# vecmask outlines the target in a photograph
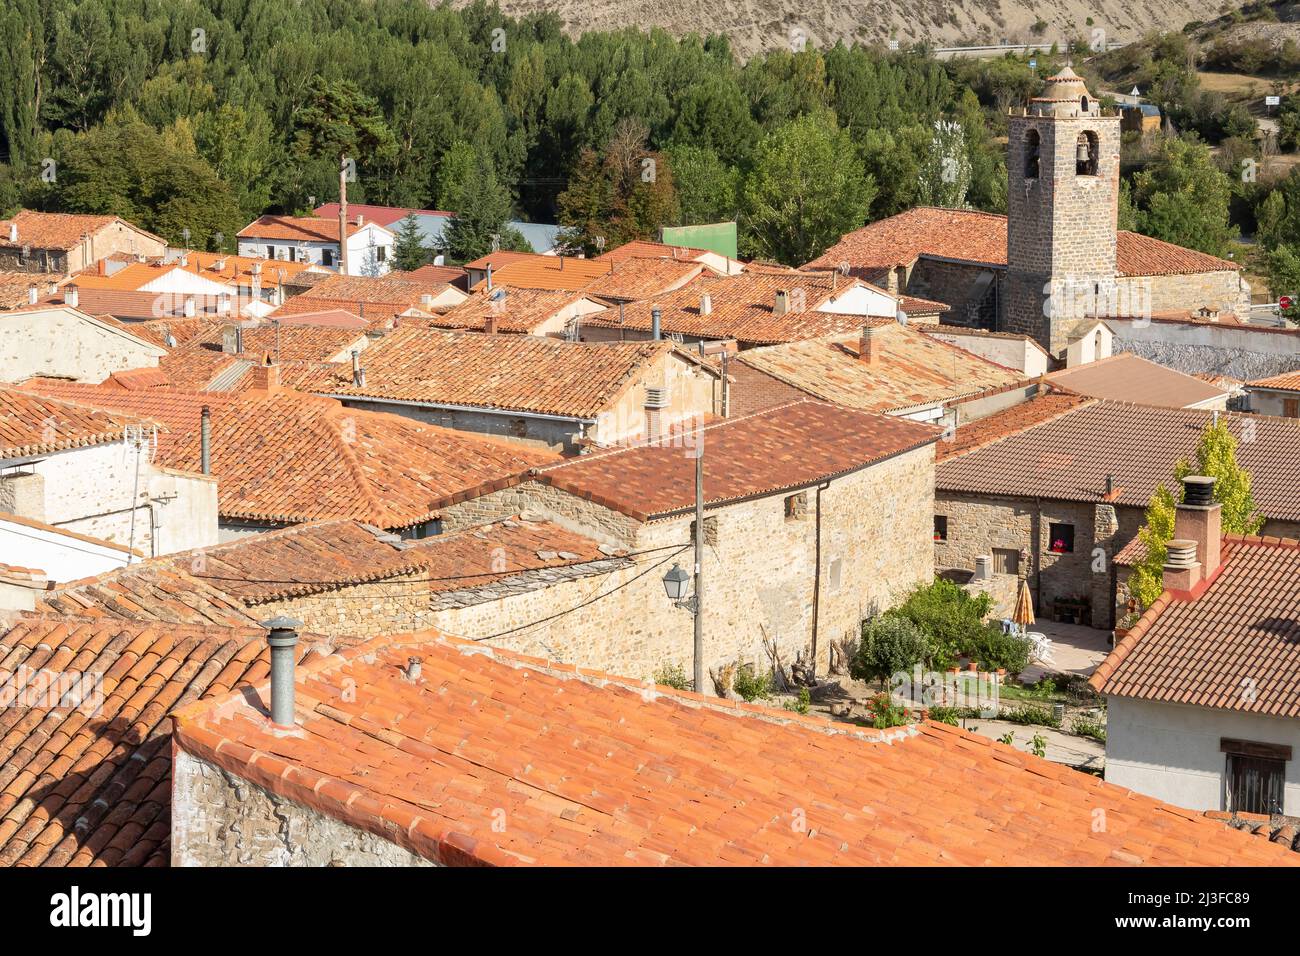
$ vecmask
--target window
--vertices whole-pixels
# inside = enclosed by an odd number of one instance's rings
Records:
[[[785,497],[784,510],[786,521],[800,520],[806,517],[808,512],[808,500],[807,491]]]
[[[1098,176],[1099,162],[1099,142],[1096,132],[1086,131],[1079,134],[1076,147],[1076,176]]]
[[[933,539],[936,541],[946,541],[948,536],[948,520],[947,516],[936,515],[934,518]]]
[[[377,259],[380,263],[386,261],[388,250],[386,246],[377,246]]]
[[[1236,813],[1283,814],[1283,789],[1286,762],[1291,758],[1292,750],[1289,746],[1223,738],[1220,750],[1226,754],[1224,809]]]
[[[267,245],[265,248],[265,257],[268,259],[274,259],[276,256],[275,249],[275,245]]]
[[[322,265],[332,267],[334,264],[334,251],[330,248],[324,248],[322,251]]]
[[[1029,179],[1039,179],[1040,155],[1040,136],[1037,130],[1031,129],[1026,132],[1024,143],[1024,178]]]
[[[993,548],[993,572],[999,574],[1019,575],[1020,553],[1017,549]]]
[[[1056,554],[1070,553],[1074,552],[1074,526],[1069,523],[1049,523],[1049,550]]]
[[[1283,400],[1283,416],[1291,418],[1300,418],[1300,399],[1292,399],[1288,398]]]

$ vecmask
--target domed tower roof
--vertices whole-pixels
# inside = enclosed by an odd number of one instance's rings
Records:
[[[1030,114],[1035,115],[1076,116],[1099,114],[1099,107],[1087,89],[1083,80],[1067,65],[1058,73],[1046,79],[1046,86],[1042,94],[1030,100]]]

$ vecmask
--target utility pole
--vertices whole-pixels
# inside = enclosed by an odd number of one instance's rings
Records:
[[[695,462],[694,590],[694,691],[702,695],[706,694],[705,677],[703,630],[704,589],[702,572],[704,533],[703,458],[704,450],[703,421],[696,433]]]
[[[349,168],[348,158],[345,154],[340,157],[339,176],[339,241],[340,245],[339,260],[339,275],[349,275],[348,249],[347,192],[347,175]]]

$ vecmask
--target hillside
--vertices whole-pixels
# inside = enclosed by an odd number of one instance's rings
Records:
[[[644,28],[660,27],[674,34],[726,32],[740,55],[789,46],[791,31],[802,28],[811,44],[832,47],[837,40],[871,42],[895,37],[904,43],[926,40],[944,45],[999,42],[1003,37],[1013,42],[1091,36],[1088,18],[1107,32],[1107,40],[1130,40],[1151,29],[1177,29],[1189,21],[1210,19],[1217,16],[1223,0],[1042,0],[1032,3],[1022,0],[848,0],[720,0],[706,4],[693,0],[499,0],[503,11],[516,17],[550,10],[563,19],[570,34],[632,26]],[[1039,35],[1031,29],[1040,18],[1049,26]]]

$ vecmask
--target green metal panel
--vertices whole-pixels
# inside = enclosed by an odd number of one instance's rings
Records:
[[[708,250],[733,259],[737,258],[737,225],[735,221],[720,223],[661,228],[661,242],[667,244]]]

